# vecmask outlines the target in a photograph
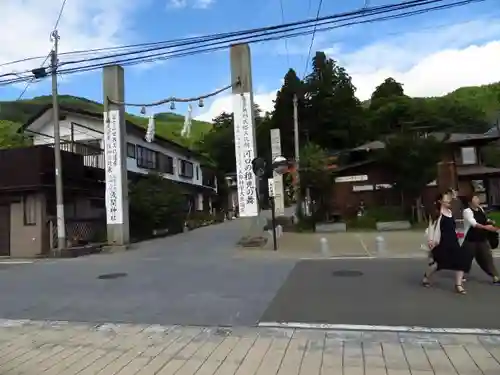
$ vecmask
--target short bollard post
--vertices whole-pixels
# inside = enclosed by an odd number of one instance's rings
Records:
[[[381,236],[377,236],[376,239],[376,250],[378,255],[382,255],[386,254],[386,252],[385,239]]]
[[[283,227],[281,225],[277,225],[276,228],[277,233],[275,234],[277,234],[277,238],[280,238],[283,234]]]
[[[322,237],[320,240],[320,248],[321,254],[326,256],[330,254],[330,252],[328,242],[326,238]]]

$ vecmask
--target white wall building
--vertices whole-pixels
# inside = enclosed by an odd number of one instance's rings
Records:
[[[145,129],[128,121],[126,125],[127,133],[127,168],[130,173],[146,174],[152,171],[159,172],[166,178],[196,188],[196,198],[194,202],[195,209],[199,210],[203,209],[203,193],[213,194],[217,192],[217,182],[215,176],[202,166],[202,157],[196,153],[171,141],[155,135],[154,141],[149,143],[144,140]],[[84,154],[84,165],[97,168],[104,169],[104,125],[102,113],[97,113],[60,106],[60,122],[61,150]],[[23,126],[24,132],[33,138],[34,145],[46,144],[51,146],[54,142],[54,128],[52,110],[51,106],[48,106]]]

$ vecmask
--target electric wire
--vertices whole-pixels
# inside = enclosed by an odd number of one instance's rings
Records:
[[[20,94],[16,100],[17,101],[21,100],[28,89],[33,82],[37,79],[33,77],[27,82],[23,90]],[[43,67],[49,58],[51,54],[50,52],[46,57],[44,61],[42,63],[40,67]]]
[[[306,62],[303,75],[303,79],[305,78],[309,64],[309,60],[311,56],[312,46],[313,48],[316,33],[317,29],[317,22],[314,26],[312,34],[311,41],[309,46],[308,53],[306,60]],[[320,14],[323,1],[324,0],[319,0],[319,2],[316,15],[316,20],[318,20]]]
[[[58,14],[58,16],[54,27],[53,30],[57,30],[58,27],[62,17],[67,1],[68,0],[63,0],[60,10]]]
[[[300,32],[288,34],[257,38],[254,36],[246,38],[236,38],[220,42],[208,43],[201,46],[190,47],[182,49],[178,49],[168,53],[162,52],[142,57],[129,58],[110,62],[103,64],[102,63],[67,69],[62,70],[63,73],[71,73],[96,69],[105,66],[115,64],[121,64],[127,66],[145,62],[151,62],[160,60],[164,60],[172,58],[190,56],[195,54],[211,52],[227,48],[235,42],[244,43],[253,43],[270,41],[285,38],[289,38],[311,34],[313,30],[308,30]],[[403,18],[423,13],[427,13],[430,9],[425,9],[398,15],[394,15],[372,19],[353,22],[321,28],[317,28],[315,32],[322,32],[344,27],[348,26]],[[465,0],[453,6],[464,5],[467,3],[483,1],[485,0]],[[436,6],[431,10],[438,10]],[[447,9],[451,5],[446,5]],[[203,47],[211,47],[209,48],[201,48]]]
[[[197,51],[192,51],[192,47],[188,49],[191,50],[183,53],[178,53],[180,51],[173,51],[177,53],[168,55],[164,53],[156,54],[160,57],[148,56],[151,58],[146,59],[142,57],[115,61],[107,64],[120,63],[126,65],[134,65],[140,63],[186,56],[192,55],[198,53],[209,52],[229,47],[227,45],[219,46],[218,47],[201,49],[195,47]],[[94,65],[64,70],[64,73],[84,72],[99,68],[108,65],[106,64],[94,64]],[[379,20],[391,19],[404,17],[423,12],[428,10],[418,10],[420,11],[394,16],[384,17],[373,20],[366,20],[354,23],[355,24],[373,22]],[[282,38],[284,36],[278,36],[278,37],[254,39],[249,42],[255,42],[273,40]],[[5,84],[22,81],[24,78],[17,78],[12,80],[2,82]],[[316,31],[329,30],[338,27],[346,26],[351,24],[344,24],[342,25],[320,29]],[[304,35],[312,31],[286,35],[290,37],[301,35]]]
[[[180,46],[194,44],[227,38],[239,36],[251,35],[257,33],[261,33],[287,31],[292,31],[305,28],[316,27],[321,24],[349,19],[353,17],[366,16],[416,7],[441,3],[447,0],[409,0],[398,3],[389,4],[367,8],[320,17],[284,24],[225,33],[221,33],[196,37],[179,39],[160,42],[145,44],[143,45],[151,48],[144,48],[121,53],[64,62],[64,65],[76,64],[85,62],[113,58],[156,51]],[[0,77],[11,75],[13,73],[1,74]]]
[[[88,71],[104,67],[108,65],[119,64],[127,66],[142,63],[194,55],[194,54],[205,53],[227,48],[234,43],[254,43],[286,38],[308,35],[314,32],[321,32],[349,26],[398,19],[426,13],[470,4],[484,1],[486,0],[464,0],[448,4],[444,4],[411,11],[406,11],[402,13],[368,19],[357,20],[353,22],[332,25],[331,21],[318,22],[316,26],[316,31],[312,30],[302,30],[305,26],[300,26],[292,29],[282,30],[278,30],[271,33],[264,32],[242,38],[236,38],[219,41],[217,40],[211,43],[206,43],[182,49],[171,50],[167,52],[163,51],[145,56],[131,57],[124,56],[125,58],[102,63],[79,66],[60,70],[59,73],[64,74],[69,74]],[[15,83],[26,81],[27,77],[19,77],[19,73],[16,73],[16,78],[0,81],[0,85]],[[366,18],[366,15],[359,14],[350,17],[350,19]],[[441,2],[443,0],[427,0],[425,4]],[[297,29],[300,30],[294,33],[289,32]],[[82,60],[82,62],[93,61],[93,59],[88,60]],[[388,13],[378,11],[379,14]],[[422,0],[417,2],[422,5]],[[327,25],[327,27],[317,27],[320,26]]]
[[[288,39],[286,38],[285,37],[284,42],[287,60],[288,67],[291,68],[289,51],[288,46]],[[281,18],[282,24],[285,24],[285,18],[284,11],[283,0],[279,0],[281,13]]]
[[[61,53],[58,55],[68,55],[101,52],[110,50],[114,50],[138,48],[149,47],[163,45],[167,47],[172,43],[176,43],[186,41],[201,41],[205,38],[209,38],[213,37],[218,38],[228,37],[261,31],[270,30],[281,27],[287,27],[314,22],[316,19],[305,19],[307,20],[298,21],[291,23],[280,25],[243,30],[234,32],[220,33],[204,36],[200,36],[188,38],[183,38],[164,41],[144,43],[134,44],[115,47],[102,48],[76,51],[72,52]],[[414,0],[410,1],[405,1],[401,3],[389,4],[371,8],[366,11],[377,9],[381,9],[401,4],[409,4],[422,2],[426,0]],[[29,61],[35,59],[40,59],[44,56],[39,56],[37,57],[31,57],[0,64],[0,67],[3,66]],[[356,10],[325,17],[325,19],[335,17],[348,16],[361,10]],[[440,2],[445,0],[436,0]]]
[[[211,35],[177,39],[166,41],[134,44],[128,45],[94,49],[60,53],[59,55],[90,54],[98,52],[115,50],[128,49],[153,46],[161,46],[164,48],[175,47],[176,43],[180,43],[190,41],[193,43],[205,41],[209,39],[220,38],[246,34],[259,31],[272,30],[282,27],[288,27],[300,24],[307,24],[315,21],[315,19],[311,19],[309,20],[299,21],[287,24],[254,29],[235,32],[215,34]],[[319,18],[320,22],[322,20],[331,19],[357,13],[363,13],[369,16],[371,12],[377,10],[382,10],[385,8],[406,5],[416,5],[416,6],[445,1],[446,0],[436,0],[432,1],[426,0],[414,0],[412,1],[406,1],[398,3],[379,6],[368,8],[364,7],[358,10]],[[21,63],[30,60],[44,58],[39,56],[0,64],[0,67],[17,63]],[[143,50],[139,50],[133,51],[130,53],[139,53],[146,52]],[[101,58],[109,58],[115,55],[109,55]],[[485,0],[480,0],[474,2],[487,1]],[[448,5],[455,6],[453,3]],[[314,25],[309,25],[310,27]]]
[[[53,30],[57,30],[63,14],[67,0],[63,0],[62,4],[59,11]],[[17,100],[18,101],[22,99],[24,95],[27,91],[30,86],[36,79],[37,78],[33,78],[27,82],[23,90],[18,97]],[[41,68],[43,68],[45,64],[51,55],[51,51],[45,58],[40,67]]]
[[[298,21],[282,25],[275,25],[267,27],[240,31],[229,33],[208,35],[204,37],[182,40],[178,42],[172,43],[168,41],[161,45],[150,48],[140,50],[90,58],[64,62],[60,65],[67,65],[76,64],[89,61],[93,61],[126,56],[142,53],[155,52],[159,50],[200,43],[200,39],[205,42],[230,38],[237,36],[243,37],[255,34],[263,35],[269,33],[271,34],[279,32],[300,30],[306,28],[316,27],[319,25],[331,23],[337,21],[348,20],[353,18],[365,17],[369,15],[373,15],[427,5],[437,4],[447,0],[410,0],[394,4],[379,6],[341,13],[323,17],[318,16],[309,20]]]

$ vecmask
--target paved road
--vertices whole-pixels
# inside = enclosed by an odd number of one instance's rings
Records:
[[[192,232],[140,244],[140,249],[119,254],[99,255],[89,257],[13,267],[0,271],[0,318],[84,321],[96,322],[107,321],[142,323],[212,325],[254,325],[258,320],[294,265],[294,261],[280,261],[233,259],[234,245],[242,232],[242,221],[237,220],[199,229]],[[110,273],[127,273],[125,277],[101,281],[98,276]]]
[[[500,329],[500,321],[498,313],[500,309],[500,286],[495,286],[489,283],[488,278],[475,266],[466,285],[468,295],[459,295],[454,292],[453,274],[444,272],[435,276],[433,288],[423,288],[420,283],[426,263],[421,259],[360,259],[358,260],[313,260],[299,262],[291,273],[273,301],[262,317],[260,322],[274,322],[394,326],[416,326],[438,328],[492,328]]]
[[[424,290],[418,284],[425,260],[328,260],[300,263],[295,258],[251,257],[235,256],[234,242],[242,235],[242,220],[236,220],[218,225],[198,229],[192,232],[140,244],[137,250],[116,254],[91,256],[77,259],[42,262],[26,265],[7,265],[0,269],[0,319],[60,320],[92,322],[127,322],[139,324],[149,324],[217,326],[252,326],[260,322],[295,322],[345,324],[363,324],[471,328],[500,328],[498,288],[473,280],[468,284],[469,296],[457,296],[452,291],[452,279],[440,278],[435,288]],[[359,277],[332,277],[334,270],[359,270],[364,274]],[[99,279],[100,276],[111,274],[122,276],[112,279]]]
[[[291,375],[322,375],[326,374],[365,375],[496,375],[500,373],[500,336],[451,335],[428,335],[362,332],[281,330],[238,328],[229,330],[207,327],[152,327],[134,325],[97,327],[81,325],[52,326],[45,323],[32,322],[14,326],[8,322],[0,328],[0,374],[51,375],[195,375]]]

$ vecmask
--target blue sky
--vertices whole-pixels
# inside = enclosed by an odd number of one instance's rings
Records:
[[[376,85],[389,75],[403,82],[408,93],[412,95],[440,95],[464,85],[483,84],[500,80],[500,9],[496,0],[489,0],[484,2],[450,10],[430,13],[397,21],[355,26],[317,34],[314,50],[323,50],[346,66],[354,81],[361,99],[366,99]],[[95,0],[69,0],[60,25],[61,51],[164,40],[279,24],[282,20],[279,0],[259,0],[247,1],[225,0],[109,0],[102,2]],[[128,102],[151,102],[168,96],[189,97],[209,92],[230,83],[228,50],[126,68],[126,98]],[[48,36],[56,17],[61,0],[1,0],[0,14],[7,15],[6,35],[0,36],[0,63],[29,56],[44,55],[51,49]],[[282,78],[290,65],[299,75],[303,75],[310,40],[309,36],[288,40],[288,54],[283,41],[251,45],[254,86],[257,102],[266,109],[271,109],[275,91],[280,87]],[[81,96],[100,101],[102,97],[101,72],[68,76],[60,80],[60,93]],[[319,0],[283,0],[285,22],[314,17]],[[203,110],[197,109],[195,115],[208,120],[223,110],[230,110],[230,97],[223,94],[208,103]],[[323,1],[321,16],[360,8],[365,1],[358,0]],[[22,86],[0,87],[0,100],[15,100],[22,90]],[[26,93],[26,98],[50,93],[50,82],[43,82],[32,86]],[[3,71],[36,67],[37,61],[30,65],[8,66]],[[391,3],[391,0],[370,0],[371,6]],[[157,112],[170,110],[166,106],[155,108]],[[185,107],[178,106],[178,112],[185,113]]]

